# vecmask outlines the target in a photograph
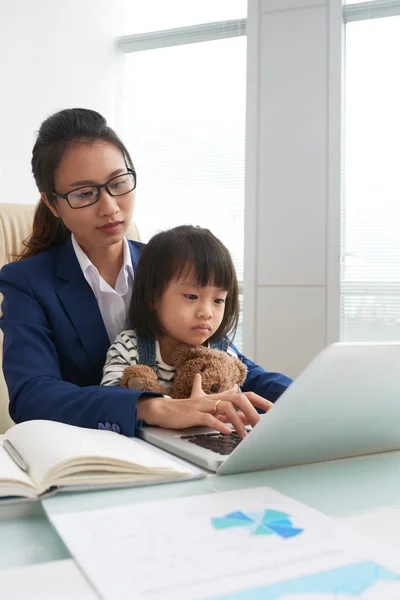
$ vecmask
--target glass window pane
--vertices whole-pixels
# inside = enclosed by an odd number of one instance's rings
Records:
[[[349,23],[346,27],[345,95],[345,188],[342,225],[342,252],[341,289],[342,293],[341,320],[342,338],[346,340],[387,340],[400,339],[400,186],[399,175],[400,103],[400,80],[397,76],[400,47],[400,16]]]
[[[138,176],[135,218],[144,241],[159,230],[185,223],[208,227],[227,245],[232,254],[240,282],[243,276],[244,228],[244,172],[245,138],[246,64],[246,37],[239,37],[126,54],[123,59],[122,82],[118,128],[132,154]]]

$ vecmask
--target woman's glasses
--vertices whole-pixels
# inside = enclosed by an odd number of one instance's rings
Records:
[[[95,186],[86,186],[75,189],[65,194],[53,193],[54,196],[65,199],[72,209],[78,209],[86,207],[98,202],[102,188],[106,189],[109,195],[114,196],[122,196],[134,190],[136,186],[136,173],[134,169],[128,169],[128,172],[114,177],[109,180],[104,184]]]

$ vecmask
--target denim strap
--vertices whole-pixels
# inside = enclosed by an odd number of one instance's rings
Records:
[[[156,371],[156,341],[147,337],[138,330],[136,330],[136,334],[138,351],[138,363],[146,365]],[[210,342],[210,348],[219,350],[225,352],[227,352],[229,345],[229,339],[225,336],[223,339]]]
[[[226,336],[220,340],[211,342],[210,347],[210,348],[220,350],[224,352],[227,352],[229,345],[229,340]]]
[[[138,330],[136,330],[137,345],[138,353],[138,363],[149,366],[151,368],[156,372],[156,343],[154,339],[149,338],[143,334]]]

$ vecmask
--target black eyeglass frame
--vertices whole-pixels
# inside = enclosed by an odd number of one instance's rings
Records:
[[[98,202],[100,198],[101,189],[105,188],[109,195],[113,197],[123,196],[135,190],[137,183],[137,177],[135,169],[131,168],[128,168],[126,173],[122,173],[111,178],[103,184],[99,185],[87,185],[76,188],[65,194],[60,194],[53,191],[53,196],[65,199],[73,210],[78,210],[92,205]],[[72,206],[69,200],[68,196],[73,193],[86,188],[96,188],[97,192],[97,198],[92,202],[83,206],[76,207]],[[114,180],[124,176],[127,174],[133,175],[133,185],[132,189],[128,191],[121,194],[113,194],[107,186]]]

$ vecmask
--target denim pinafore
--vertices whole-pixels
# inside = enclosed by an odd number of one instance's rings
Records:
[[[150,339],[138,330],[136,330],[138,360],[138,364],[146,365],[153,369],[156,373],[156,343],[154,339]],[[218,341],[214,341],[210,343],[210,348],[219,350],[225,352],[227,352],[229,345],[229,341],[227,337],[225,337]]]

